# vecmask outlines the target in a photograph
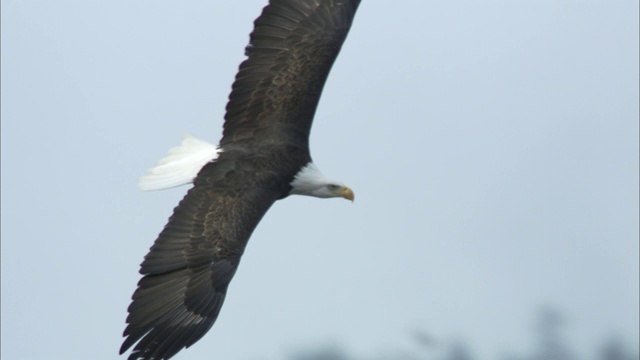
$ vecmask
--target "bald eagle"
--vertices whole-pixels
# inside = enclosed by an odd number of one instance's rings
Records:
[[[225,298],[228,286],[236,271],[249,238],[261,219],[275,201],[294,194],[325,198],[339,197],[354,201],[354,192],[342,183],[327,179],[312,161],[309,149],[309,135],[313,119],[324,84],[350,28],[360,0],[271,0],[254,23],[254,28],[245,51],[247,58],[240,66],[227,103],[222,137],[217,146],[191,136],[186,138],[140,180],[139,187],[144,190],[157,190],[189,183],[194,185],[180,202],[141,264],[141,279],[132,297],[120,355],[135,345],[128,359],[167,359],[198,341],[214,324]]]

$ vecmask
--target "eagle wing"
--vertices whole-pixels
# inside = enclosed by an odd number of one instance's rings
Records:
[[[254,30],[250,36],[250,42],[245,51],[248,57],[239,67],[226,109],[223,137],[220,143],[222,147],[232,142],[249,140],[262,144],[292,144],[307,148],[311,125],[325,82],[350,28],[360,0],[272,0],[254,23]]]
[[[261,218],[275,201],[287,196],[293,176],[311,159],[308,153],[308,134],[324,82],[345,38],[360,0],[272,0],[255,23],[247,51],[248,59],[242,63],[230,95],[220,147],[222,151],[217,159],[205,165],[194,180],[194,185],[177,207],[141,265],[142,279],[133,295],[120,354],[136,344],[128,359],[168,359],[183,348],[191,346],[205,334],[215,322],[225,297],[228,285],[235,273],[248,240]]]
[[[260,187],[240,189],[223,184],[233,182],[233,176],[227,173],[227,180],[220,180],[214,185],[202,181],[191,189],[177,207],[142,263],[140,271],[144,276],[139,282],[128,309],[127,326],[124,332],[125,340],[120,350],[121,354],[137,342],[135,347],[128,359],[168,359],[184,347],[189,347],[197,341],[208,331],[215,321],[225,298],[228,285],[235,273],[249,237],[263,216],[280,195]]]

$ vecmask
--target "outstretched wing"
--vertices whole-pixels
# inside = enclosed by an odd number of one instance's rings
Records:
[[[246,49],[247,59],[240,65],[226,109],[223,137],[220,143],[222,147],[231,142],[242,141],[277,144],[291,144],[307,148],[310,129],[325,81],[347,35],[360,0],[272,0],[255,22],[255,28],[250,37],[250,43]]]
[[[234,185],[233,171],[226,171],[216,184],[210,184],[205,176],[197,178],[195,187],[190,190],[174,211],[168,222],[142,263],[140,271],[144,276],[140,281],[128,309],[127,327],[124,332],[125,340],[120,350],[121,354],[138,342],[128,359],[168,359],[182,349],[195,343],[208,331],[215,321],[225,298],[228,285],[235,273],[248,239],[260,220],[279,195],[260,186],[241,189]],[[219,170],[211,162],[200,174]]]
[[[215,322],[225,297],[228,285],[234,275],[249,237],[265,213],[276,200],[286,196],[295,173],[310,160],[308,152],[308,133],[325,80],[345,38],[360,0],[271,0],[256,22],[247,51],[248,59],[241,64],[228,104],[219,159],[205,165],[194,181],[194,186],[179,204],[143,262],[140,271],[143,275],[133,296],[120,354],[136,344],[128,359],[167,359],[199,340]]]

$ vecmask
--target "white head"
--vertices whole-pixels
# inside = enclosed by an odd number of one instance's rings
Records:
[[[321,198],[328,198],[341,197],[353,201],[354,199],[354,193],[350,188],[339,182],[327,179],[312,162],[310,162],[298,172],[291,183],[292,189],[289,194],[293,194],[311,196]]]

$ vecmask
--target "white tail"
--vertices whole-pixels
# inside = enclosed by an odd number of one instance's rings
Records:
[[[184,136],[180,145],[170,149],[167,156],[162,159],[144,176],[139,179],[138,186],[141,190],[146,191],[165,189],[191,183],[205,164],[216,159],[220,150],[214,145],[188,134]]]

